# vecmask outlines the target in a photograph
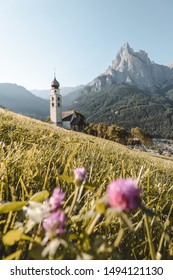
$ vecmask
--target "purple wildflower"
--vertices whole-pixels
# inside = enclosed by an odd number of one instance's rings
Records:
[[[139,207],[141,203],[141,199],[140,195],[141,191],[140,190],[137,186],[138,181],[130,178],[126,179],[121,179],[115,180],[110,183],[108,187],[107,194],[108,192],[108,201],[110,206],[117,209],[117,211],[122,211],[129,212],[134,210],[138,207]]]
[[[82,168],[76,168],[74,171],[74,178],[75,184],[76,182],[79,186],[80,185],[85,181],[86,177],[86,170],[83,166]]]
[[[57,210],[59,211],[54,212],[47,217],[43,222],[43,227],[46,233],[46,236],[44,242],[45,243],[49,240],[63,233],[64,233],[65,229],[65,223],[66,221],[64,212],[61,210]]]
[[[52,195],[49,199],[50,210],[53,211],[55,211],[61,207],[63,203],[63,201],[65,197],[65,193],[59,188],[55,188]]]

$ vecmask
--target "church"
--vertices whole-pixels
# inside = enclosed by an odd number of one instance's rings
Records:
[[[60,85],[58,81],[56,80],[56,76],[54,76],[54,79],[51,84],[50,101],[50,122],[55,125],[63,128],[73,130],[82,132],[84,130],[85,124],[85,117],[80,113],[73,110],[67,111],[62,112],[62,97],[60,93]]]

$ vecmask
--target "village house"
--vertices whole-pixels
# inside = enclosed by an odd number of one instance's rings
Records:
[[[62,97],[60,93],[60,85],[55,76],[54,75],[54,79],[51,84],[50,101],[50,119],[51,123],[57,126],[67,129],[78,131],[83,131],[85,126],[85,117],[80,113],[73,110],[69,111],[66,111],[62,112]]]

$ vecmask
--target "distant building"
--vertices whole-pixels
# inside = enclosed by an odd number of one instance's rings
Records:
[[[50,101],[50,119],[51,123],[57,126],[72,130],[78,131],[82,131],[84,130],[85,122],[85,117],[80,113],[73,110],[69,111],[62,112],[62,97],[60,93],[60,85],[55,76],[54,75],[54,79],[51,84]]]

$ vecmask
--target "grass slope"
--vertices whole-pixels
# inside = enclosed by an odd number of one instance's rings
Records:
[[[124,177],[128,177],[139,178],[139,184],[142,190],[142,197],[144,204],[154,211],[158,212],[162,215],[168,215],[172,217],[172,191],[173,169],[173,162],[168,159],[154,157],[149,154],[130,150],[125,146],[109,141],[55,127],[51,125],[19,115],[0,108],[0,141],[4,142],[6,146],[5,148],[0,147],[0,201],[8,201],[25,200],[35,193],[44,189],[50,192],[57,186],[60,186],[66,193],[67,200],[73,192],[74,188],[73,184],[60,180],[60,175],[72,177],[74,168],[84,166],[87,171],[87,184],[89,185],[87,199],[84,204],[88,211],[91,207],[105,191],[110,181],[117,178]],[[141,237],[137,235],[132,242],[136,249],[133,250],[129,248],[123,252],[125,244],[130,244],[130,238],[127,233],[127,238],[124,237],[124,241],[116,256],[110,251],[104,254],[92,252],[98,245],[94,244],[96,237],[90,239],[91,244],[90,249],[80,249],[89,254],[94,255],[94,258],[142,258],[150,258],[150,253],[145,240],[141,241],[146,246],[145,250],[136,244]],[[154,239],[157,247],[161,239],[162,233],[160,225],[153,221],[154,226],[153,229]],[[163,249],[162,258],[167,259],[171,258],[173,249],[172,242]],[[61,258],[77,258],[70,253]],[[136,224],[141,218],[140,213],[136,217]],[[0,244],[0,250],[6,250]],[[109,234],[112,234],[111,228]],[[2,231],[2,223],[0,227]],[[114,234],[116,237],[116,230]]]

